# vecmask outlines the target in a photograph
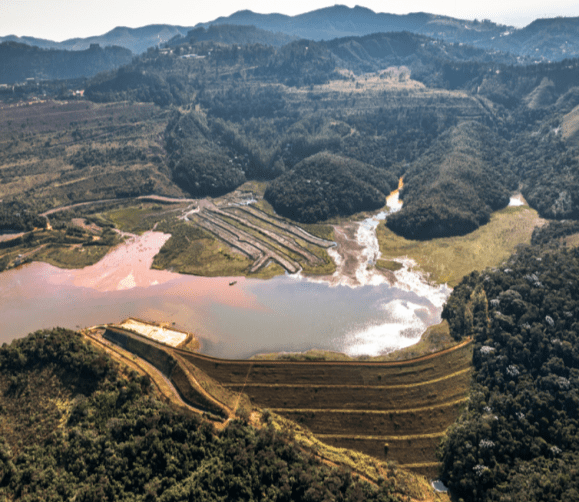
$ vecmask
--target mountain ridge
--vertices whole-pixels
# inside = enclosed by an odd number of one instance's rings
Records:
[[[178,36],[184,37],[193,29],[206,28],[217,25],[251,25],[259,29],[317,41],[352,36],[362,36],[379,32],[407,31],[455,43],[472,45],[479,48],[493,49],[542,60],[562,60],[566,58],[579,56],[579,17],[538,18],[523,28],[499,24],[486,19],[482,21],[461,19],[422,12],[403,14],[377,13],[365,7],[356,6],[352,8],[342,5],[336,5],[292,16],[277,13],[261,14],[246,9],[189,27],[164,24],[153,24],[137,28],[117,27],[102,35],[71,39],[59,42],[30,37],[18,37],[11,35],[0,37],[0,42],[9,41],[31,44],[43,48],[55,48],[71,50],[86,50],[91,44],[98,43],[103,46],[116,45],[127,48],[138,55],[150,47],[159,46]]]

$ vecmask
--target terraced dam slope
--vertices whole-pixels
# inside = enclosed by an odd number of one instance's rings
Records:
[[[188,402],[194,402],[193,392],[180,389],[186,384],[181,372],[195,373],[194,381],[210,380],[214,385],[200,384],[210,391],[220,387],[231,396],[246,394],[254,405],[268,409],[307,427],[322,441],[333,446],[349,448],[363,452],[383,460],[395,460],[401,466],[426,475],[435,475],[437,470],[435,450],[445,430],[456,420],[460,407],[466,402],[471,370],[472,349],[469,341],[447,350],[412,360],[397,362],[321,362],[244,360],[224,360],[166,346],[118,328],[108,328],[105,337],[146,359],[171,377],[166,355],[179,365],[180,382],[175,385]]]

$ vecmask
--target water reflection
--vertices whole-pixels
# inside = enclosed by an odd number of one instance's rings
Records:
[[[413,275],[414,284],[401,273],[398,287],[392,287],[385,283],[354,288],[346,286],[330,287],[329,283],[315,283],[303,278],[284,276],[267,281],[238,278],[235,286],[230,286],[231,278],[203,278],[150,269],[153,258],[169,235],[148,231],[142,236],[133,238],[110,253],[96,265],[80,270],[63,270],[44,263],[34,263],[0,274],[0,317],[2,321],[0,342],[6,342],[35,330],[59,325],[71,328],[82,327],[108,322],[118,322],[130,316],[159,321],[174,322],[177,327],[195,332],[202,340],[202,352],[219,357],[245,358],[257,353],[284,351],[304,351],[312,348],[343,351],[352,355],[365,354],[374,355],[416,343],[425,328],[439,320],[441,307],[450,290],[428,286]]]

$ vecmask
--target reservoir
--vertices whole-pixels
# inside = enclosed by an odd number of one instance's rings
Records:
[[[200,338],[203,353],[223,358],[246,358],[259,353],[305,351],[311,349],[340,351],[352,355],[376,355],[414,344],[428,326],[439,322],[442,306],[450,292],[449,288],[428,285],[406,266],[396,274],[396,282],[392,286],[382,277],[367,271],[366,261],[375,259],[374,243],[368,233],[368,220],[359,225],[358,240],[364,244],[354,282],[335,277],[309,279],[298,274],[281,276],[268,280],[223,277],[206,278],[150,269],[153,257],[170,235],[157,232],[147,232],[141,236],[135,236],[109,253],[98,263],[80,270],[63,270],[44,263],[34,262],[0,274],[0,342],[8,342],[38,329],[60,326],[75,329],[122,320],[130,316],[154,321],[174,323],[176,327],[193,332]]]

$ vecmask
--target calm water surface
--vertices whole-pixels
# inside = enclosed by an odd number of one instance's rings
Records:
[[[228,286],[232,278],[206,278],[181,275],[165,271],[149,270],[153,257],[169,236],[158,232],[150,232],[134,238],[110,253],[97,264],[81,270],[63,270],[44,263],[33,263],[0,274],[0,342],[8,342],[38,329],[56,326],[75,328],[120,321],[130,316],[159,321],[169,321],[200,336],[204,353],[220,357],[243,358],[259,353],[278,351],[304,351],[312,348],[343,351],[352,355],[367,354],[374,355],[416,343],[425,327],[439,321],[442,303],[451,290],[429,287],[415,277],[401,270],[401,287],[391,287],[385,283],[354,288],[344,285],[331,286],[327,283],[310,281],[303,278],[284,276],[265,281],[236,278],[237,284]]]

